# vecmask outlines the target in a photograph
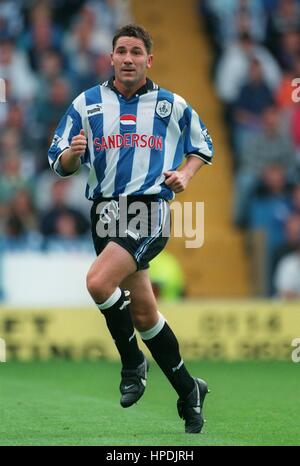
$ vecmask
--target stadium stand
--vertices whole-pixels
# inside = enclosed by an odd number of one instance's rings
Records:
[[[269,296],[275,295],[274,276],[278,262],[285,254],[298,248],[296,228],[291,232],[299,214],[300,170],[299,102],[300,60],[300,0],[189,0],[182,11],[182,2],[178,0],[144,2],[119,0],[73,0],[71,10],[66,0],[27,2],[4,0],[0,4],[0,76],[5,84],[5,103],[1,95],[0,114],[0,231],[1,252],[74,249],[88,250],[89,238],[87,233],[88,205],[81,194],[84,190],[85,172],[67,181],[61,193],[62,214],[49,234],[45,234],[45,217],[55,210],[55,177],[49,170],[46,154],[57,121],[74,96],[88,86],[106,79],[111,73],[108,57],[112,37],[117,27],[134,19],[152,31],[158,59],[150,76],[159,84],[185,96],[198,111],[212,134],[216,152],[215,164],[212,168],[206,167],[198,178],[194,179],[187,193],[179,194],[177,200],[205,201],[205,228],[204,247],[185,249],[185,238],[172,238],[167,249],[179,259],[186,279],[186,295],[192,297],[240,297],[252,295]]]
[[[201,19],[206,25],[211,44],[215,51],[214,65],[212,72],[216,90],[223,104],[224,110],[224,120],[229,130],[232,149],[235,188],[232,218],[235,225],[245,232],[245,236],[248,247],[253,291],[256,296],[276,296],[276,288],[274,284],[274,275],[279,255],[295,249],[300,238],[296,228],[291,242],[289,225],[294,224],[295,204],[293,192],[298,189],[300,181],[299,146],[298,139],[299,89],[300,23],[300,2],[296,0],[230,0],[223,2],[203,0],[199,5]],[[234,76],[234,80],[228,78],[229,74]],[[226,35],[226,30],[235,32]],[[222,22],[225,14],[226,21]],[[224,24],[227,28],[224,32]]]

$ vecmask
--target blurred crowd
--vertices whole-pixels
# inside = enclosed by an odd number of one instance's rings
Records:
[[[73,98],[87,88],[107,79],[111,74],[109,55],[113,35],[118,27],[131,21],[128,0],[0,0],[0,250],[11,251],[89,251],[93,248],[89,235],[89,203],[83,196],[86,174],[82,172],[66,180],[59,179],[49,170],[47,153],[56,125]],[[278,294],[289,297],[300,296],[300,0],[201,0],[198,5],[214,50],[214,59],[211,73],[218,94],[223,103],[225,123],[229,129],[232,148],[232,164],[235,182],[232,214],[234,225],[246,231],[250,250],[249,258],[261,257],[253,265],[254,281],[260,274],[255,272],[255,267],[264,269],[262,284],[256,294],[267,296]]]
[[[83,173],[62,181],[49,170],[47,151],[59,120],[74,97],[87,88],[106,80],[111,74],[109,54],[113,35],[118,27],[131,21],[127,0],[0,0],[0,183],[0,248],[9,251],[39,250],[48,251],[70,250],[75,251],[92,249],[92,243],[89,238],[89,204],[83,196],[87,176]]]
[[[254,281],[260,278],[256,293],[265,296],[277,295],[300,298],[300,0],[200,0],[199,5],[200,11],[205,20],[206,29],[214,49],[214,59],[211,71],[216,90],[223,103],[225,121],[229,130],[232,149],[232,164],[234,175],[234,195],[232,217],[234,224],[245,231],[248,239],[249,256],[257,259],[252,268]]]

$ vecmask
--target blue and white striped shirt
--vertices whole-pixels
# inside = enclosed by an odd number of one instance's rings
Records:
[[[213,154],[212,141],[205,126],[197,114],[182,97],[158,86],[149,79],[141,89],[128,100],[113,87],[113,79],[107,82],[89,89],[76,98],[60,121],[48,153],[50,166],[61,176],[65,176],[59,162],[60,154],[70,146],[72,138],[84,129],[87,139],[87,149],[80,162],[87,165],[90,170],[86,190],[86,197],[91,200],[101,197],[117,197],[121,195],[137,195],[156,194],[165,199],[172,199],[174,195],[173,191],[165,185],[163,172],[177,169],[185,156],[197,156],[210,165]]]

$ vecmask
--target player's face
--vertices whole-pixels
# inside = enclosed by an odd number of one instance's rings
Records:
[[[111,55],[111,63],[115,71],[115,83],[120,84],[127,88],[135,87],[137,88],[143,85],[145,82],[147,70],[152,66],[153,56],[152,54],[148,54],[144,44],[142,40],[134,37],[120,37],[117,41],[114,50]]]

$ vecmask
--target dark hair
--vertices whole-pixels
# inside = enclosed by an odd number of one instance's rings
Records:
[[[150,54],[152,50],[153,42],[152,38],[149,32],[144,29],[143,27],[133,24],[129,24],[124,26],[117,30],[112,42],[113,49],[114,51],[117,40],[121,37],[134,37],[142,40],[144,44],[148,54]]]

